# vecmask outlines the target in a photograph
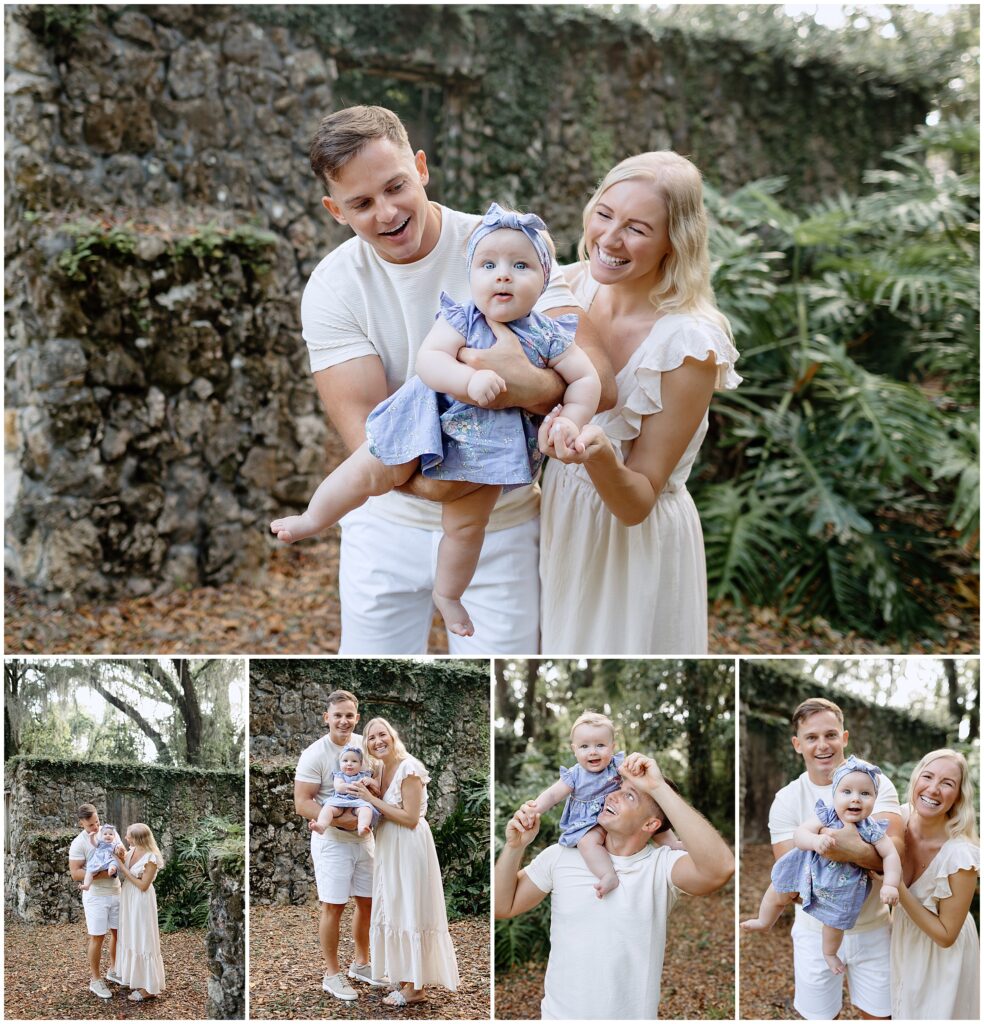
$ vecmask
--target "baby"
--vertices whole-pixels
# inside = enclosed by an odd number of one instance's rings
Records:
[[[372,772],[364,769],[364,761],[362,749],[346,746],[339,758],[339,771],[333,772],[335,795],[329,798],[323,806],[317,821],[309,821],[309,828],[322,835],[329,826],[348,809],[356,810],[358,826],[358,835],[366,836],[379,819],[379,811],[364,800],[349,792],[349,786],[365,779],[371,789],[378,790],[378,785]]]
[[[579,716],[572,727],[570,735],[571,746],[577,763],[571,768],[560,768],[560,780],[524,806],[528,809],[543,814],[562,800],[566,801],[560,825],[559,845],[568,847],[576,845],[588,867],[598,880],[594,887],[598,898],[602,898],[620,884],[611,859],[605,847],[606,833],[597,821],[607,796],[618,789],[621,781],[618,769],[625,757],[624,752],[614,753],[615,735],[614,724],[606,715],[586,711]]]
[[[88,840],[95,850],[86,860],[86,869],[84,879],[80,887],[82,891],[88,891],[91,887],[94,875],[102,871],[106,871],[110,877],[116,877],[118,869],[118,865],[115,855],[115,849],[121,845],[120,838],[113,824],[103,824],[98,831],[88,834]]]
[[[855,864],[832,861],[823,856],[837,845],[836,835],[819,834],[822,827],[841,829],[846,824],[854,825],[862,839],[873,845],[883,859],[882,902],[895,906],[899,898],[898,886],[901,878],[901,862],[893,841],[886,834],[888,822],[870,819],[878,789],[879,768],[852,756],[834,770],[832,790],[832,808],[818,800],[815,814],[794,831],[795,848],[779,858],[772,870],[772,882],[763,897],[757,918],[741,922],[742,929],[754,931],[770,930],[787,906],[800,896],[804,911],[823,923],[822,951],[824,959],[833,974],[842,974],[846,968],[837,954],[845,931],[853,927],[872,886],[868,872]]]
[[[287,544],[321,532],[374,495],[383,494],[407,482],[418,470],[430,479],[468,482],[483,485],[461,497],[441,504],[443,536],[438,550],[433,599],[451,633],[470,637],[475,627],[460,600],[477,567],[489,516],[502,490],[534,483],[545,452],[584,450],[578,435],[597,410],[601,384],[589,357],[573,341],[577,316],[547,317],[532,308],[547,287],[553,263],[552,248],[540,217],[507,211],[493,203],[469,240],[467,255],[472,300],[460,305],[442,292],[437,321],[420,346],[413,377],[368,415],[365,442],[320,484],[303,514],[274,520],[269,529]],[[567,384],[560,413],[541,429],[542,419],[517,408],[487,408],[506,387],[505,381],[492,370],[475,370],[456,359],[462,348],[491,348],[506,323],[517,337],[526,355],[535,366],[553,368]]]

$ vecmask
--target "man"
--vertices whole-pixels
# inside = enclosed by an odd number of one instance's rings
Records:
[[[511,918],[534,908],[551,892],[551,947],[544,983],[541,1019],[657,1019],[667,918],[679,892],[704,896],[721,888],[734,874],[734,856],[715,828],[670,787],[653,759],[634,752],[623,761],[621,788],[606,798],[598,823],[606,829],[606,845],[621,883],[601,900],[596,897],[594,877],[576,848],[548,847],[523,870],[523,852],[539,831],[539,815],[524,805],[507,824],[505,846],[495,866],[495,918]],[[650,842],[668,818],[686,850]]]
[[[806,771],[777,793],[769,813],[769,828],[776,860],[794,847],[793,831],[814,813],[818,799],[830,806],[833,770],[844,760],[848,737],[841,708],[828,699],[817,697],[802,702],[792,714],[793,748],[803,759]],[[880,881],[876,879],[854,927],[846,932],[838,954],[845,965],[852,1003],[864,1019],[888,1019],[891,1015],[890,972],[890,920],[887,905],[880,903]],[[835,1020],[841,1010],[843,976],[832,974],[822,956],[822,924],[804,912],[797,903],[792,931],[795,983],[794,1009],[805,1019]],[[873,846],[862,839],[853,825],[846,824],[842,829],[822,829],[836,839],[836,846],[824,855],[830,860],[853,863],[880,872],[882,859]],[[904,853],[903,826],[895,784],[884,774],[880,778],[872,818],[889,821],[888,836],[896,843],[900,856]]]
[[[348,982],[338,960],[340,919],[350,897],[355,901],[353,928],[355,959],[348,968],[347,977],[380,988],[386,984],[372,979],[369,962],[369,929],[371,910],[374,844],[372,832],[363,837],[352,831],[356,824],[354,814],[349,810],[321,835],[311,831],[311,852],[320,907],[319,939],[325,966],[322,988],[340,1000],[357,1000],[358,994]],[[329,732],[301,753],[295,774],[294,802],[297,813],[310,821],[316,821],[325,800],[334,795],[333,773],[339,770],[339,758],[347,745],[362,750],[362,737],[353,731],[359,720],[358,700],[350,691],[338,690],[329,694],[323,720]]]
[[[461,302],[470,295],[465,255],[467,238],[481,219],[429,202],[425,190],[429,177],[425,152],[412,150],[405,130],[397,116],[385,108],[357,106],[338,111],[322,120],[311,147],[311,168],[327,192],[322,205],[337,222],[349,226],[356,235],[327,255],[313,272],[303,295],[301,316],[316,387],[329,418],[351,452],[364,443],[367,414],[413,374],[416,352],[433,324],[442,289]],[[433,610],[431,595],[437,546],[441,537],[439,504],[476,488],[468,483],[438,485],[418,474],[400,491],[377,497],[343,518],[339,576],[342,634],[339,654],[409,654],[425,652]],[[474,637],[448,636],[451,654],[530,653],[539,648],[538,492],[525,486],[501,497],[489,523],[479,566],[463,600],[476,624]],[[512,334],[483,353],[467,349],[461,358],[473,367],[493,369],[508,383],[496,404],[522,407],[546,413],[559,401],[565,386],[555,371],[533,367]],[[556,265],[548,287],[535,308],[555,316],[569,311],[582,314],[575,339],[591,355],[603,383],[602,408],[610,408],[616,395],[610,367],[588,319],[577,306]]]
[[[115,974],[116,945],[119,922],[120,882],[118,877],[111,877],[105,869],[94,873],[91,887],[82,893],[82,901],[88,935],[87,952],[90,974],[89,990],[101,998],[110,998],[111,991],[102,979],[100,963],[105,933],[110,932],[109,956],[111,964],[106,977],[117,984],[122,982]],[[86,874],[86,863],[96,850],[90,839],[101,829],[97,808],[89,802],[79,806],[77,814],[81,832],[72,842],[69,852],[69,867],[72,880],[82,884]]]

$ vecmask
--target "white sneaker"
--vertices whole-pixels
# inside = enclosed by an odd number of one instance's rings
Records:
[[[323,990],[344,1001],[352,1001],[358,999],[358,994],[347,982],[344,974],[341,971],[334,975],[324,974],[322,984]]]
[[[91,979],[89,983],[89,990],[101,998],[111,998],[112,994],[110,989],[106,986],[101,977],[97,979]]]
[[[389,982],[384,979],[378,979],[372,976],[370,963],[359,965],[353,962],[348,969],[348,977],[367,984],[375,988],[389,988]]]
[[[105,976],[106,980],[115,984],[123,985],[123,980],[115,972],[113,968],[107,970]]]

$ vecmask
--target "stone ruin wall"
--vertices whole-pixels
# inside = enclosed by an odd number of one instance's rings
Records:
[[[314,393],[298,323],[299,291],[319,258],[347,235],[323,215],[306,156],[309,137],[322,113],[351,102],[382,102],[397,109],[431,157],[433,198],[475,210],[492,198],[535,207],[550,222],[563,253],[572,253],[581,206],[597,177],[615,160],[640,149],[673,147],[694,157],[713,181],[728,188],[764,174],[789,173],[793,194],[804,196],[857,183],[861,171],[923,118],[926,101],[903,87],[820,65],[797,66],[748,53],[735,43],[695,40],[669,30],[656,39],[641,28],[574,7],[215,6],[69,7],[14,5],[6,8],[6,564],[13,580],[55,600],[142,594],[256,574],[272,542],[264,526],[275,511],[301,506],[340,449]]]
[[[361,725],[378,715],[392,721],[408,748],[430,771],[428,822],[436,830],[458,802],[460,779],[478,771],[488,777],[488,704],[489,680],[487,663],[414,662],[377,659],[371,663],[343,660],[252,660],[250,671],[250,825],[249,832],[250,898],[252,903],[299,904],[316,897],[309,851],[310,833],[293,808],[293,778],[299,753],[326,732],[322,723],[326,697],[334,689],[347,689],[359,695]]]
[[[79,889],[68,873],[68,850],[78,831],[76,811],[81,803],[92,802],[99,810],[101,819],[116,825],[120,832],[133,821],[145,821],[151,828],[166,860],[172,855],[176,838],[193,830],[200,819],[213,815],[236,821],[244,820],[244,786],[242,773],[124,764],[61,761],[37,757],[16,757],[7,762],[5,773],[5,894],[7,907],[22,920],[34,923],[74,922],[83,918]]]

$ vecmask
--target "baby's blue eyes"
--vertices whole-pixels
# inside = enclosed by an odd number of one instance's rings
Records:
[[[481,267],[485,270],[496,270],[496,263],[490,260],[482,261]],[[512,265],[515,270],[524,270],[529,269],[529,264],[524,261],[518,261]]]

